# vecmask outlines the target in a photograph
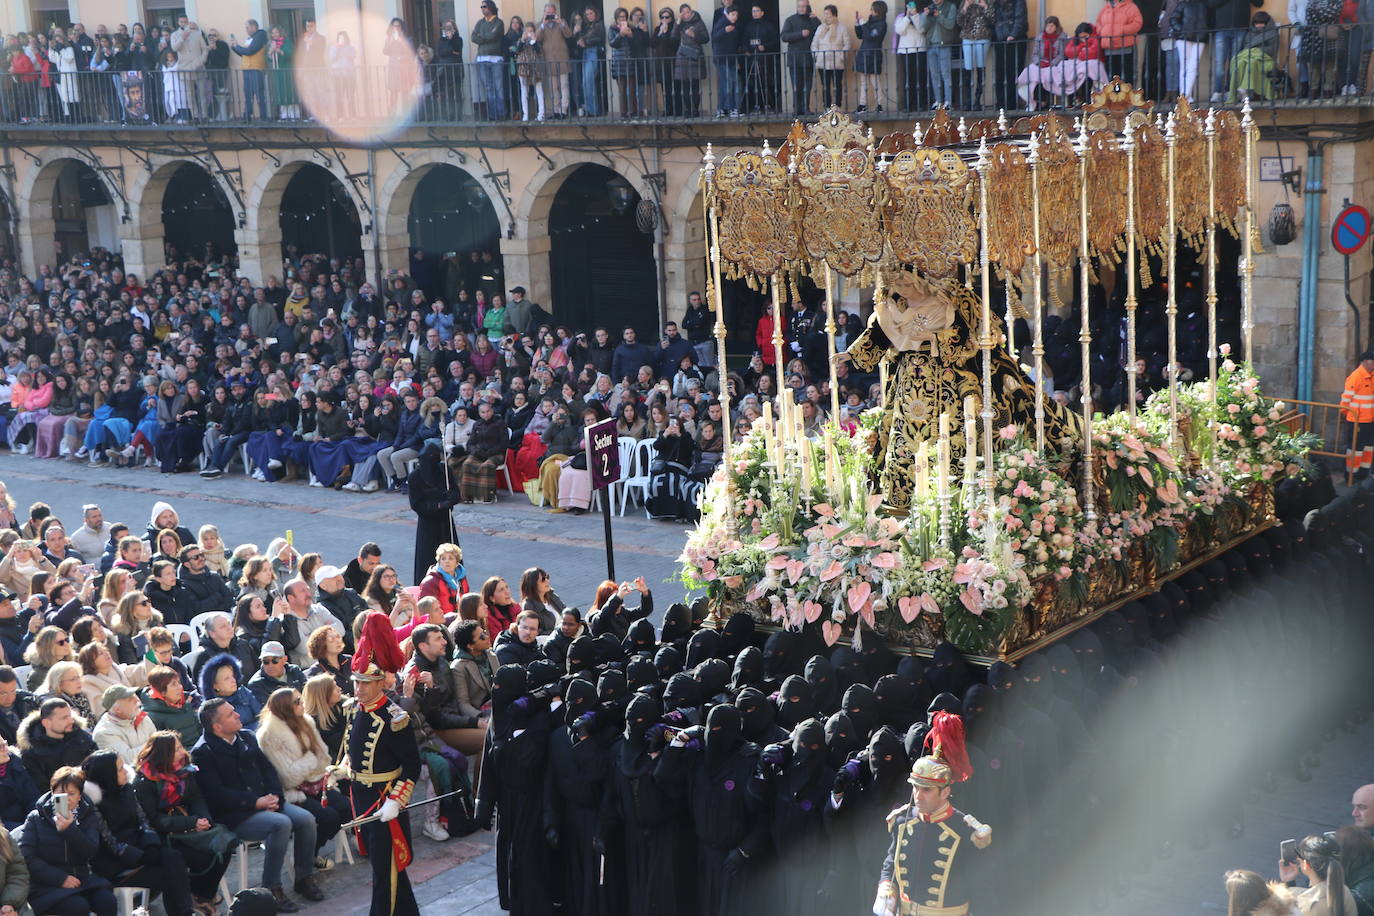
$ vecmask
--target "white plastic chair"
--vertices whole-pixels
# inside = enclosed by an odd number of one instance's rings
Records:
[[[650,471],[654,458],[654,439],[639,440],[635,445],[629,462],[622,466],[622,495],[620,513],[623,517],[626,504],[633,493],[639,493],[639,503],[648,518],[647,501],[651,494],[652,482]]]
[[[206,626],[212,617],[219,616],[223,616],[227,618],[232,622],[232,614],[227,611],[211,611],[194,616],[187,625],[192,629],[196,638],[203,637],[206,633]]]
[[[148,907],[151,901],[152,889],[143,887],[124,886],[113,888],[118,904],[118,911],[121,916],[131,916],[139,906]]]
[[[176,638],[177,649],[180,650],[184,641],[182,636],[186,637],[185,642],[193,649],[197,644],[197,635],[195,630],[190,625],[184,624],[179,624],[167,623],[163,626]]]

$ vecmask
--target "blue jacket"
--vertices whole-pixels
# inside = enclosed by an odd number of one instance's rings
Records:
[[[40,795],[24,764],[12,757],[5,769],[4,775],[0,776],[0,818],[8,830],[13,831],[23,823]]]
[[[257,721],[264,704],[246,685],[241,663],[238,658],[227,652],[219,652],[205,663],[199,674],[199,682],[202,696],[208,698],[218,696],[214,691],[214,683],[221,668],[227,665],[233,668],[238,688],[234,694],[225,698],[240,715],[245,730],[256,730]]]
[[[232,744],[210,733],[205,734],[190,752],[193,760],[200,770],[200,780],[207,788],[207,801],[214,820],[233,828],[255,813],[257,798],[270,794],[283,798],[284,794],[277,773],[260,749],[252,732],[242,729]]]
[[[392,441],[391,446],[396,450],[410,449],[419,450],[424,440],[421,432],[422,424],[422,419],[418,410],[414,411],[403,409],[400,416],[396,434]]]
[[[646,345],[640,343],[628,344],[622,342],[614,351],[612,362],[612,381],[618,385],[626,375],[634,381],[641,366],[653,367],[656,362],[654,355]]]
[[[92,870],[91,863],[100,852],[111,854],[132,867],[142,858],[142,850],[118,842],[109,831],[95,805],[87,798],[83,798],[76,811],[76,822],[65,831],[58,831],[55,823],[54,804],[51,794],[45,794],[28,815],[16,839],[30,872],[31,884],[29,903],[35,913],[49,913],[56,904],[84,891],[111,886],[109,881]],[[77,888],[63,888],[63,883],[69,874],[82,882]]]

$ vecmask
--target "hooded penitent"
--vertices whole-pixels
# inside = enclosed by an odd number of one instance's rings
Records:
[[[803,721],[816,715],[810,684],[800,675],[791,675],[783,683],[777,699],[777,724],[783,728],[790,730]]]

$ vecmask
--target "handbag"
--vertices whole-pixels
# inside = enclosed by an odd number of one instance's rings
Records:
[[[238,837],[230,830],[222,824],[213,824],[209,830],[172,833],[167,834],[167,840],[171,845],[200,850],[209,853],[212,858],[210,864],[202,871],[189,870],[191,875],[197,877],[207,873],[221,860],[231,854],[238,842]]]

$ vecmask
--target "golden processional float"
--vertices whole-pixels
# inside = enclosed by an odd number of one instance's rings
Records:
[[[707,230],[708,288],[721,367],[726,365],[722,283],[737,279],[769,292],[777,315],[802,275],[826,292],[825,335],[835,352],[837,283],[872,288],[874,308],[866,329],[829,367],[830,421],[809,430],[792,398],[782,397],[776,416],[769,403],[743,439],[725,423],[725,457],[703,495],[700,519],[680,558],[687,587],[707,590],[716,618],[746,612],[779,627],[816,630],[827,644],[876,632],[890,644],[921,653],[947,639],[976,660],[1018,659],[1274,522],[1272,486],[1304,465],[1310,442],[1290,430],[1285,405],[1264,397],[1252,369],[1255,127],[1249,110],[1194,112],[1184,99],[1163,116],[1132,87],[1115,80],[1097,93],[1076,124],[1056,115],[952,123],[945,111],[914,130],[879,137],[833,108],[810,126],[796,123],[782,145],[718,156],[708,147],[702,171]],[[1090,380],[1090,287],[1105,270],[1125,277],[1127,411],[1095,414],[1090,383],[1076,411],[1062,407],[1043,391],[1042,317],[1060,303],[1053,278],[1072,278],[1078,288],[1082,379]],[[1136,407],[1136,293],[1153,282],[1151,263],[1166,275],[1167,366],[1177,367],[1175,284],[1180,245],[1205,263],[1208,379],[1186,385],[1168,370],[1169,386]],[[1217,230],[1240,236],[1241,354],[1217,340]],[[840,425],[839,363],[881,380],[882,402],[852,423]],[[1010,332],[1016,316],[1028,320],[1030,367],[1019,366]],[[772,343],[779,391],[785,391],[782,322],[775,320]],[[729,415],[729,385],[720,394]]]

